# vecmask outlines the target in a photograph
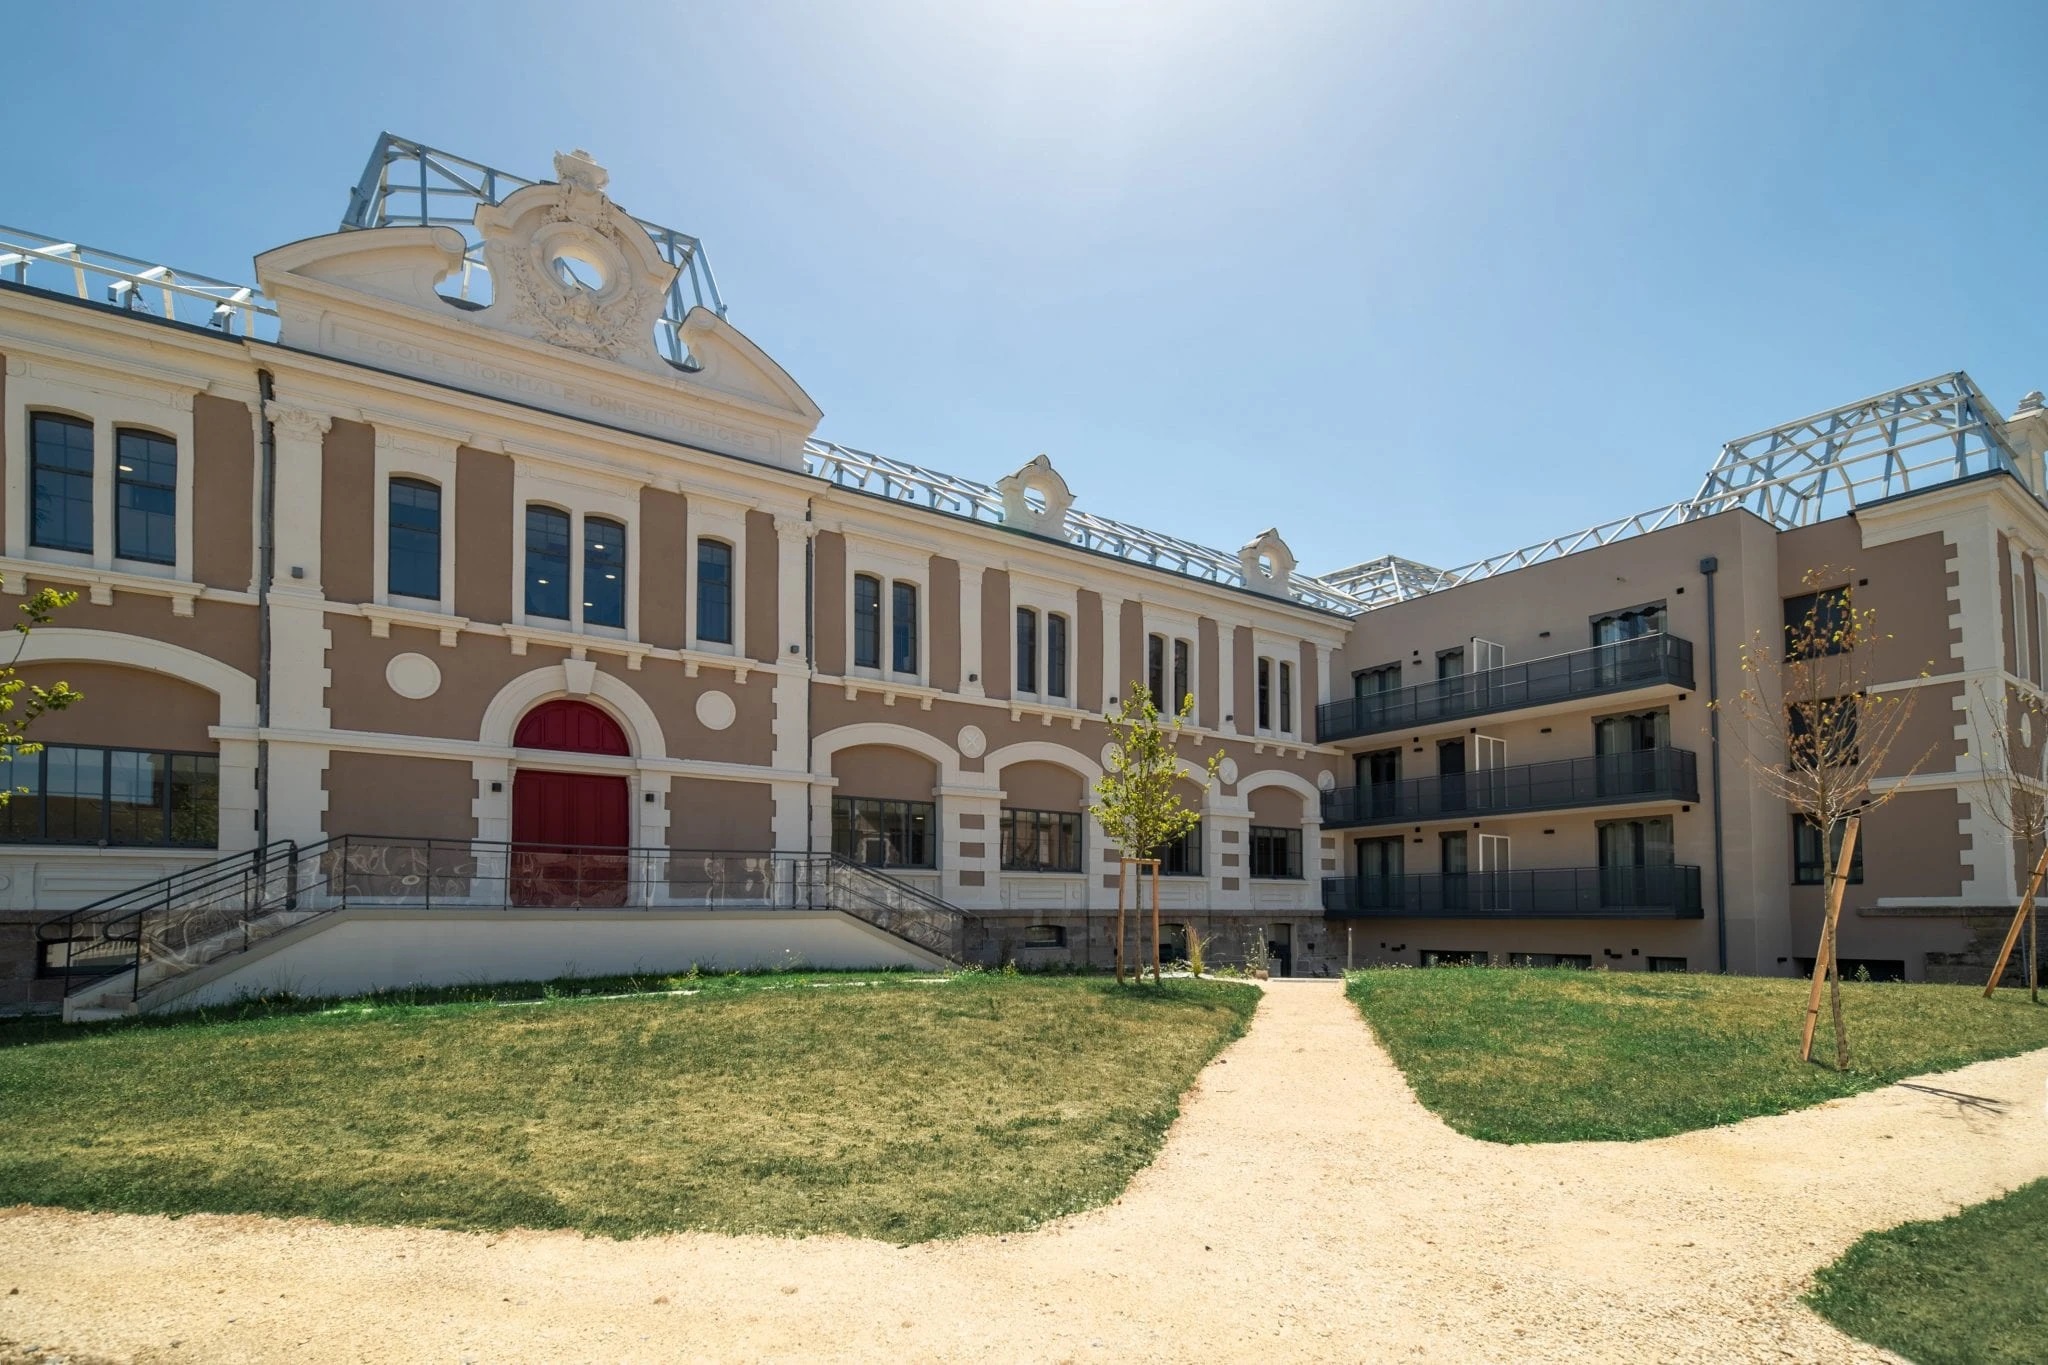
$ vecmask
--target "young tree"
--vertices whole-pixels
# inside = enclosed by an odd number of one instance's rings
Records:
[[[1862,817],[1887,801],[1928,756],[1924,752],[1901,769],[1892,761],[1919,689],[1879,690],[1877,648],[1889,638],[1877,632],[1875,611],[1856,607],[1845,583],[1847,573],[1822,566],[1803,575],[1808,605],[1779,632],[1759,630],[1739,650],[1744,686],[1718,705],[1734,715],[1733,732],[1755,787],[1782,800],[1815,828],[1824,867],[1826,906],[1802,1038],[1802,1060],[1809,1060],[1824,981],[1829,994],[1838,1070],[1848,1067],[1849,1051],[1841,1007],[1837,944],[1841,904]]]
[[[28,739],[27,730],[45,712],[66,709],[83,697],[62,680],[47,688],[31,684],[18,675],[18,665],[34,628],[48,624],[57,611],[74,603],[77,593],[43,588],[18,606],[20,618],[12,628],[21,637],[11,658],[0,669],[0,763],[12,762],[16,757],[37,753],[43,746]],[[0,806],[27,789],[0,779]]]
[[[2022,866],[2032,869],[1984,993],[1990,997],[2002,976],[2016,940],[2025,929],[2024,974],[2032,1000],[2038,1003],[2038,912],[2036,899],[2048,860],[2048,786],[2044,786],[2038,753],[2048,751],[2048,707],[2037,694],[2003,686],[1991,688],[1979,681],[1972,722],[1979,765],[1988,770],[1984,798],[1985,812],[2009,834]]]
[[[1183,698],[1177,712],[1164,720],[1147,687],[1133,681],[1121,705],[1105,717],[1110,733],[1103,776],[1097,781],[1091,812],[1108,839],[1119,846],[1126,859],[1149,860],[1199,823],[1199,813],[1185,808],[1176,785],[1183,775],[1176,749],[1195,702],[1191,694]],[[1125,926],[1121,872],[1115,958],[1117,981],[1123,981]],[[1210,755],[1200,785],[1207,791],[1225,754],[1220,748]],[[1155,872],[1154,919],[1154,980],[1159,980],[1158,913]]]

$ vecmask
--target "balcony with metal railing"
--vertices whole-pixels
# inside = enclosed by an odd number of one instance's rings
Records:
[[[1317,708],[1318,740],[1326,744],[1368,735],[1413,729],[1438,723],[1659,686],[1689,689],[1694,686],[1692,643],[1667,634],[1652,634],[1572,652],[1323,704]]]
[[[1697,919],[1703,917],[1700,867],[1686,865],[1554,868],[1378,877],[1330,877],[1323,880],[1323,909],[1332,918],[1412,918],[1482,920],[1568,919]]]
[[[1663,801],[1690,802],[1699,800],[1696,755],[1683,749],[1660,748],[1472,771],[1339,789],[1322,794],[1322,823],[1325,830],[1555,811]]]

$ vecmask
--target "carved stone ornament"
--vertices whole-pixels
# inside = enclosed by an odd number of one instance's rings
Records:
[[[998,481],[997,488],[1004,500],[1004,525],[1057,539],[1065,539],[1065,518],[1074,501],[1071,490],[1045,454],[1040,454],[1016,472]]]
[[[978,759],[987,751],[987,741],[985,733],[978,727],[970,724],[960,729],[956,740],[958,751],[964,756],[970,759]]]
[[[494,324],[535,339],[607,358],[654,367],[663,363],[655,349],[654,329],[677,269],[663,259],[646,231],[604,194],[609,174],[581,150],[555,156],[556,182],[530,186],[478,211],[475,218],[494,292],[489,310]]]

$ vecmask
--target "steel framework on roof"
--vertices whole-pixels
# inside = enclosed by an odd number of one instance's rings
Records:
[[[1002,494],[992,486],[821,440],[805,443],[807,469],[814,475],[844,487],[970,519],[1000,525],[1005,521]],[[1065,541],[1085,549],[1211,582],[1237,587],[1244,586],[1242,567],[1235,557],[1210,547],[1088,513],[1069,509],[1064,524]],[[1358,613],[1366,603],[1317,579],[1295,573],[1289,583],[1289,596],[1307,606],[1348,615]]]
[[[447,226],[463,233],[466,257],[460,296],[469,299],[477,277],[488,279],[480,241],[475,234],[473,220],[478,205],[495,204],[518,189],[541,183],[387,132],[380,134],[340,224],[346,230],[402,225]],[[693,306],[707,307],[723,319],[727,311],[701,242],[692,235],[639,218],[634,219],[678,273],[668,290],[656,340],[664,357],[681,366],[692,363],[680,334],[681,323]]]
[[[257,289],[15,228],[0,225],[0,275],[15,284],[107,304],[130,311],[211,328],[227,334],[274,339],[277,333],[277,312]]]
[[[1694,497],[1446,570],[1388,556],[1323,575],[1321,581],[1360,600],[1367,610],[1742,507],[1781,529],[1814,524],[1882,499],[1996,470],[2012,472],[2032,488],[2002,431],[2004,419],[1965,372],[1956,372],[1879,394],[1726,443]]]

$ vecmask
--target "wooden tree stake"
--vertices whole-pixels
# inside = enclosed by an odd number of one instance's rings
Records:
[[[2018,907],[1993,968],[1983,994],[1986,999],[1992,998],[2026,922],[2048,867],[2048,846],[2044,846],[2043,852],[2034,867],[2024,895]]]
[[[1810,1061],[1826,974],[1835,963],[1839,913],[1852,863],[1854,849],[1860,826],[1860,816],[1849,816],[1845,822],[1843,841],[1834,874],[1829,881],[1823,930],[1817,953],[1802,1037],[1801,1062]]]
[[[1129,860],[1122,860],[1119,873],[1116,939],[1114,955],[1116,982],[1123,985],[1124,969],[1125,907]]]
[[[1151,863],[1152,903],[1152,922],[1154,949],[1154,986],[1160,985],[1163,952],[1160,933],[1159,892],[1160,860],[1154,859]]]

